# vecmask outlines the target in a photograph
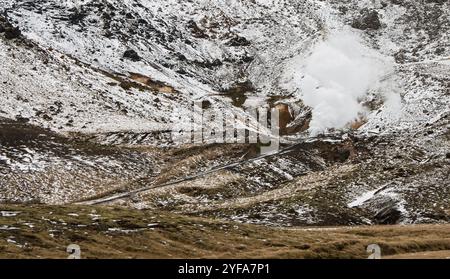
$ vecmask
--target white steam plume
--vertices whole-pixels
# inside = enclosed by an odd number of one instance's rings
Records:
[[[285,73],[288,82],[286,86],[299,89],[304,104],[312,108],[312,118],[309,130],[311,135],[319,134],[331,128],[342,128],[356,119],[365,112],[360,102],[371,87],[377,84],[381,77],[392,68],[378,53],[363,45],[359,38],[353,33],[343,31],[332,35],[325,40],[314,46],[309,57],[295,57],[291,65]]]

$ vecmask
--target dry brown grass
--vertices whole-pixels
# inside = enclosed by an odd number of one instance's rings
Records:
[[[172,87],[161,82],[157,82],[151,79],[151,78],[138,73],[130,73],[130,79],[146,85],[153,89],[154,90],[161,93],[177,93],[177,91]]]
[[[63,207],[39,206],[17,206],[10,205],[0,207],[0,210],[21,211],[17,216],[7,217],[0,217],[0,258],[64,258],[68,256],[65,250],[68,244],[75,243],[81,246],[83,258],[367,258],[365,248],[372,243],[381,245],[383,257],[422,257],[445,258],[450,256],[450,225],[387,226],[320,228],[297,228],[293,229],[264,227],[203,219],[147,210],[141,211],[120,208],[71,206]],[[97,214],[101,216],[96,222],[90,214]],[[120,228],[127,231],[115,232],[112,228]]]

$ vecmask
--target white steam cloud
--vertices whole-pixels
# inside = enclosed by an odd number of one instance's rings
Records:
[[[310,134],[315,135],[323,132],[331,128],[342,128],[366,112],[360,102],[371,87],[377,84],[381,77],[389,70],[388,63],[384,62],[378,53],[363,45],[356,35],[352,33],[340,32],[329,37],[324,41],[313,47],[310,57],[296,57],[285,75],[289,79],[288,86],[300,89],[302,99],[304,104],[312,108],[312,118],[309,130]]]

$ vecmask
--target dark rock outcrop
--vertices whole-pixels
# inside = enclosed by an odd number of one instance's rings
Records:
[[[231,39],[230,40],[227,44],[229,46],[239,47],[240,46],[247,46],[251,45],[250,41],[249,41],[245,38],[240,36],[236,36]]]
[[[377,224],[397,224],[402,216],[402,214],[395,203],[393,203],[384,207],[380,210],[374,215],[374,218]]]
[[[14,27],[7,19],[6,17],[0,16],[0,33],[4,34],[4,37],[9,40],[17,38],[21,36],[21,32],[19,28],[18,27]]]
[[[135,50],[129,49],[124,52],[123,57],[130,60],[135,61],[135,62],[138,61],[142,60],[142,59]]]
[[[360,11],[360,16],[354,19],[351,26],[354,28],[362,30],[366,30],[370,29],[375,30],[381,28],[381,23],[380,21],[378,12],[374,10],[364,9]]]
[[[10,40],[13,39],[20,37],[21,33],[20,29],[16,27],[12,27],[6,27],[4,32],[5,34],[5,38]]]

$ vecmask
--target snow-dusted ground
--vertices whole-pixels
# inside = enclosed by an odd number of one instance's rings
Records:
[[[225,1],[63,0],[22,1],[0,0],[0,10],[6,10],[9,22],[20,28],[23,36],[17,40],[7,40],[0,33],[0,117],[15,119],[14,126],[24,122],[56,132],[58,140],[36,138],[21,145],[0,138],[1,199],[16,201],[36,199],[50,203],[67,202],[96,195],[118,188],[134,188],[147,185],[148,181],[127,185],[131,178],[163,175],[160,180],[174,179],[237,160],[255,150],[227,153],[227,148],[212,155],[206,150],[192,151],[198,160],[168,155],[162,151],[146,150],[150,146],[162,147],[173,146],[169,130],[189,125],[192,101],[207,100],[211,107],[243,116],[245,107],[273,105],[277,101],[285,102],[301,125],[310,106],[312,115],[306,132],[289,134],[286,139],[295,140],[328,132],[332,137],[314,139],[291,154],[249,162],[223,175],[214,175],[157,193],[147,193],[128,205],[137,207],[158,206],[245,221],[277,224],[344,224],[377,222],[399,210],[403,222],[449,221],[449,187],[448,168],[450,97],[449,1],[401,1],[229,0]],[[72,139],[86,140],[106,146],[129,145],[145,150],[125,150],[120,156],[87,153],[64,142]],[[360,30],[352,27],[353,21],[367,14],[364,8],[377,12],[380,24],[373,29]],[[187,170],[159,165],[173,159],[176,166],[189,165]],[[340,173],[333,170],[342,164],[353,166]],[[303,175],[317,187],[304,188]],[[73,150],[58,153],[59,144]],[[244,198],[241,204],[229,202],[238,197]],[[377,189],[388,183],[390,187],[377,193]],[[131,50],[136,53],[127,58],[124,53]],[[217,211],[206,209],[211,202]],[[3,125],[6,136],[14,138]],[[323,175],[329,175],[330,179],[321,180]]]
[[[448,67],[448,33],[448,3],[440,4],[442,29],[417,55],[413,62],[394,65],[394,54],[400,49],[408,47],[413,48],[420,43],[422,30],[411,30],[404,18],[409,10],[401,5],[391,4],[383,8],[378,2],[362,1],[358,4],[334,2],[330,5],[314,1],[208,1],[97,1],[63,1],[7,1],[2,3],[12,20],[16,20],[25,36],[36,43],[54,62],[51,67],[39,65],[40,59],[31,51],[23,53],[8,53],[6,45],[2,46],[4,80],[3,91],[4,114],[10,117],[21,115],[54,129],[88,132],[150,131],[171,129],[170,116],[175,108],[186,115],[188,102],[210,96],[220,104],[227,101],[217,95],[239,82],[250,81],[255,89],[246,95],[263,100],[268,96],[291,96],[286,102],[302,102],[314,109],[310,131],[317,134],[328,128],[342,128],[355,119],[362,117],[369,119],[363,130],[367,131],[381,125],[389,127],[411,126],[448,112],[448,95],[434,99],[448,84],[412,87],[409,77],[419,66],[443,75]],[[181,94],[144,94],[133,88],[128,90],[108,84],[118,83],[100,71],[128,76],[132,73],[138,73],[175,88]],[[383,30],[366,34],[349,26],[345,20],[365,6],[379,11]],[[37,110],[44,111],[55,101],[63,103],[53,121],[44,121],[35,115]],[[363,101],[378,96],[386,100],[379,111],[367,111]],[[122,57],[127,49],[135,50],[140,57],[141,61],[131,61]],[[426,116],[414,111],[421,106],[433,105]],[[429,55],[435,48],[442,48],[441,55]],[[23,57],[22,63],[7,58],[12,56]],[[340,6],[350,9],[343,15],[339,14]],[[408,35],[409,43],[405,46],[404,36]],[[41,92],[38,99],[33,90]],[[68,128],[66,119],[72,120]],[[76,61],[86,63],[81,66]]]

